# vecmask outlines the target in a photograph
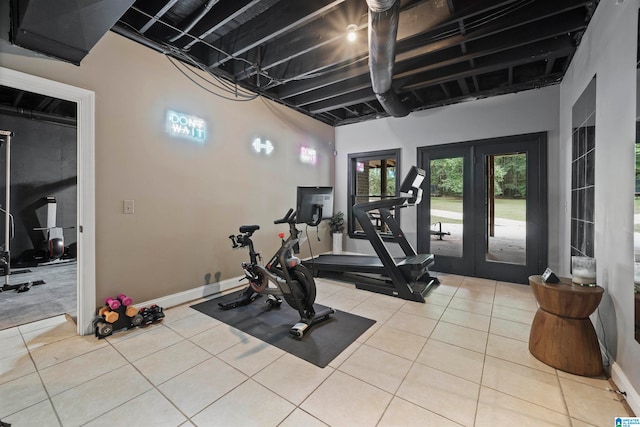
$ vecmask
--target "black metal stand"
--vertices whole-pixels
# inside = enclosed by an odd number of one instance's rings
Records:
[[[5,209],[0,208],[5,214],[5,225],[4,229],[5,237],[4,243],[0,257],[0,268],[3,272],[5,277],[4,284],[0,289],[0,292],[14,290],[18,292],[24,292],[29,291],[32,286],[45,284],[43,280],[31,281],[10,285],[9,278],[12,273],[10,263],[10,244],[12,229],[12,217],[10,211],[10,185],[11,157],[10,155],[11,139],[13,132],[4,130],[0,130],[0,145],[4,144],[5,148]]]

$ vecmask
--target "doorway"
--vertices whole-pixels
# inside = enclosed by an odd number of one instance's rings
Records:
[[[418,148],[418,166],[427,171],[424,200],[418,207],[418,250],[422,253],[433,253],[436,261],[431,270],[526,284],[528,276],[541,273],[547,264],[547,210],[546,133],[531,134]]]
[[[0,214],[4,226],[1,231],[3,256],[10,259],[7,270],[1,272],[3,284],[0,299],[1,312],[0,330],[64,314],[77,318],[77,239],[77,140],[77,103],[0,85],[0,129],[13,134],[9,145],[5,136],[0,154],[0,164],[5,172],[0,179],[0,193],[5,197],[9,180],[9,200],[2,200]],[[9,221],[9,233],[6,237],[5,222]]]
[[[23,90],[75,102],[77,106],[77,226],[76,230],[77,250],[77,330],[80,335],[93,334],[92,322],[96,303],[95,280],[95,160],[94,152],[95,140],[95,97],[94,92],[6,68],[0,66],[0,85]]]

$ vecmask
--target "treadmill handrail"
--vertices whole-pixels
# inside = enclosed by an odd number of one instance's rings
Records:
[[[360,209],[366,211],[382,208],[400,207],[407,206],[406,203],[409,197],[393,197],[395,198],[388,199],[365,202],[363,202],[353,205],[353,209]]]

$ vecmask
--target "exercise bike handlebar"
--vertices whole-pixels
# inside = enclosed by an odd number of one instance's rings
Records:
[[[289,223],[295,223],[296,212],[294,212],[294,209],[290,208],[286,214],[283,218],[278,220],[274,220],[274,224]]]

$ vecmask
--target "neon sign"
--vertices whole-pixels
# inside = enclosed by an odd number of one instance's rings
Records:
[[[204,143],[206,138],[206,123],[203,119],[193,116],[169,110],[168,109],[166,116],[166,130],[169,135],[189,139],[200,143]]]
[[[264,152],[265,154],[270,155],[274,148],[273,144],[268,140],[266,140],[263,142],[261,138],[255,138],[252,144],[254,150],[258,153]]]
[[[317,161],[317,153],[315,149],[310,148],[302,146],[300,148],[300,162],[315,165]]]

